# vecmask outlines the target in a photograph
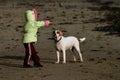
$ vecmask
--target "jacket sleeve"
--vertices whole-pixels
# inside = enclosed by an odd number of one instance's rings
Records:
[[[38,21],[37,20],[36,25],[38,28],[46,26],[45,25],[45,21]]]
[[[46,21],[37,21],[37,26],[40,27],[44,27],[44,26],[48,27],[50,23],[50,21],[48,20],[44,20]]]

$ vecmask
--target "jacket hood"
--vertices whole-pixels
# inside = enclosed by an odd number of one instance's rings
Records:
[[[36,21],[37,19],[37,13],[36,9],[32,9],[34,10],[27,10],[26,13],[26,17],[27,21]]]

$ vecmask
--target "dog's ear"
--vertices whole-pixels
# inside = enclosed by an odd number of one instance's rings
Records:
[[[63,36],[63,32],[59,30],[58,33],[60,36]]]

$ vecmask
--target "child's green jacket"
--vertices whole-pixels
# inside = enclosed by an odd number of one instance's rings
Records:
[[[35,15],[34,11],[30,10],[26,11],[26,17],[27,21],[24,27],[23,32],[24,32],[23,39],[23,43],[37,42],[37,32],[38,28],[46,26],[46,22],[44,21],[36,21],[35,19]]]

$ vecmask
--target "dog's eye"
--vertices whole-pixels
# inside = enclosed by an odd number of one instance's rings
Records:
[[[59,32],[56,33],[59,34]]]

